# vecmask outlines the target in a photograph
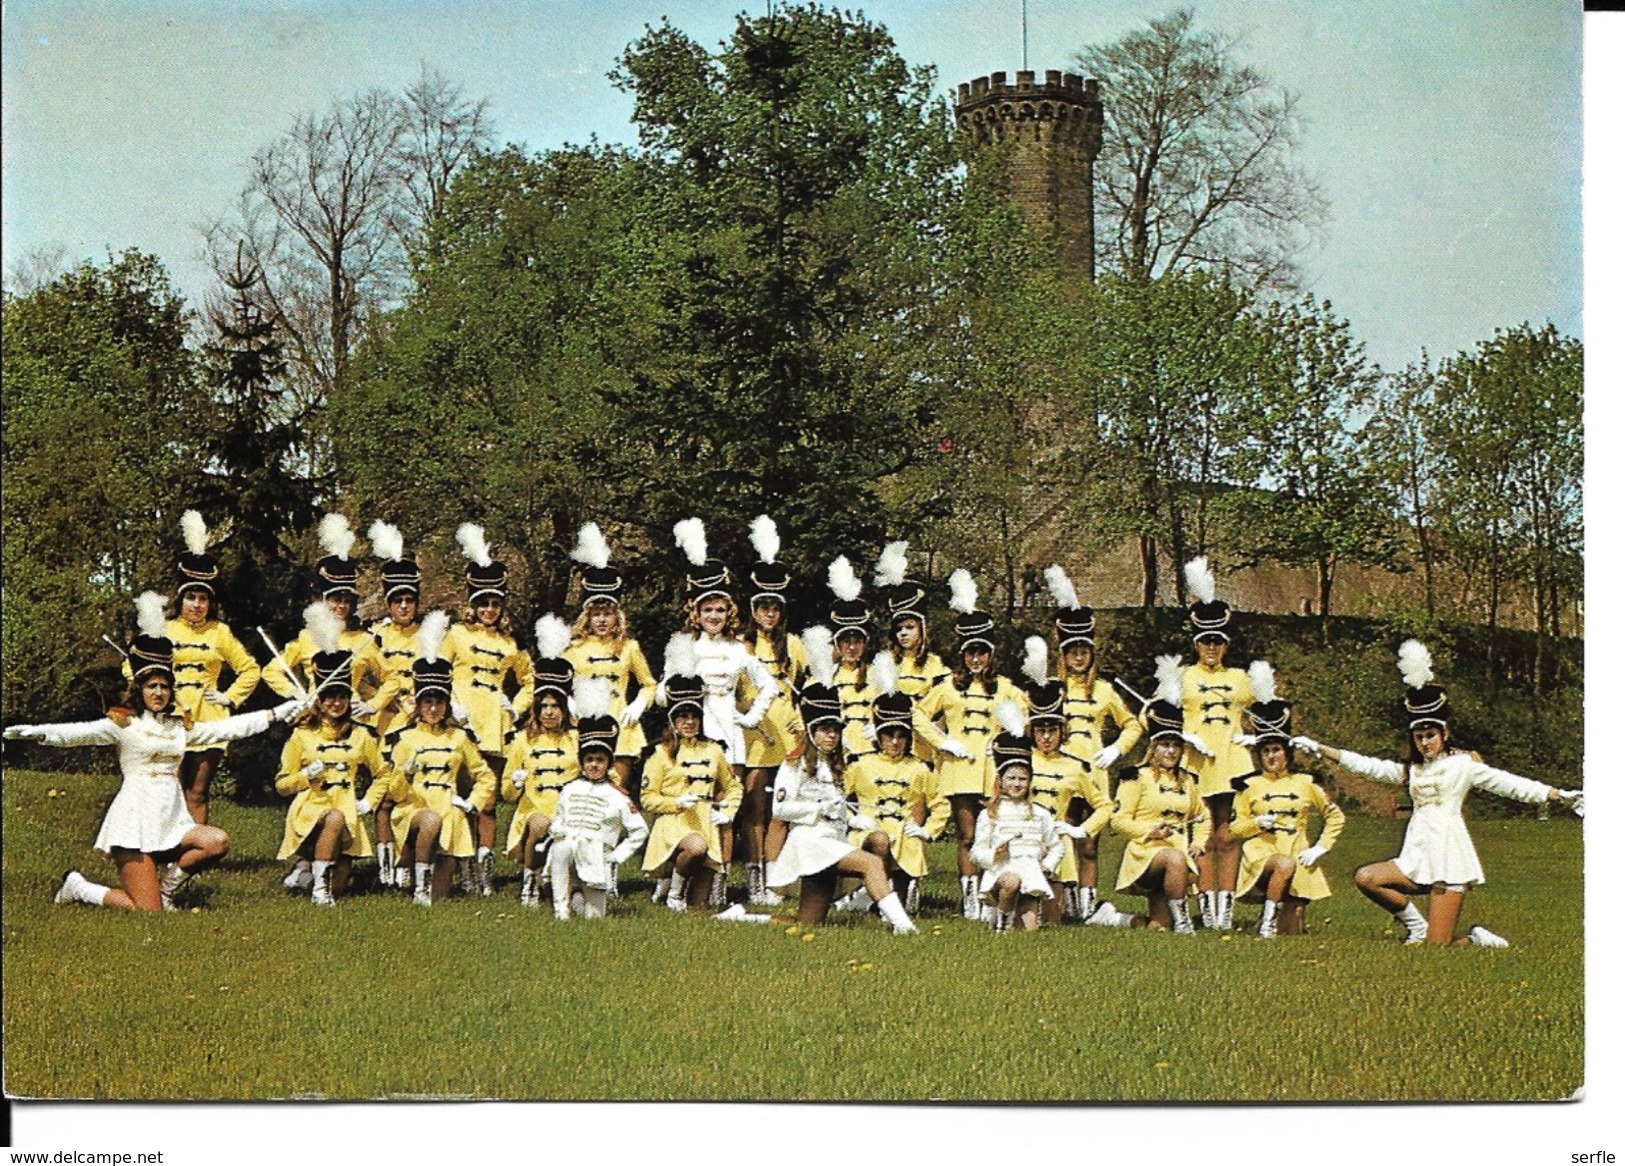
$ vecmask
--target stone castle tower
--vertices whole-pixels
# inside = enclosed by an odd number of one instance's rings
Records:
[[[1094,228],[1093,167],[1102,141],[1103,109],[1096,81],[1049,69],[1042,84],[1035,83],[1033,71],[1018,71],[1012,86],[1002,71],[958,85],[957,129],[970,145],[973,166],[978,154],[995,150],[1008,161],[1011,201],[1023,211],[1034,231],[1053,233],[1064,261],[1089,279],[1094,279]]]

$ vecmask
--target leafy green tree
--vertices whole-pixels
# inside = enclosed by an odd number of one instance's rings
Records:
[[[1438,613],[1436,573],[1444,552],[1439,535],[1438,472],[1439,452],[1427,439],[1427,421],[1434,400],[1435,376],[1425,351],[1419,362],[1407,366],[1402,372],[1385,377],[1378,387],[1370,419],[1363,430],[1363,451],[1414,539],[1413,554],[1423,568],[1425,613],[1431,621]]]
[[[1345,321],[1334,316],[1331,303],[1306,296],[1295,302],[1269,304],[1258,319],[1266,347],[1244,423],[1244,464],[1253,474],[1245,483],[1255,488],[1230,491],[1223,498],[1229,532],[1240,562],[1250,565],[1266,560],[1314,569],[1317,583],[1317,611],[1323,622],[1330,616],[1337,568],[1346,561],[1395,568],[1402,566],[1399,532],[1390,502],[1361,452],[1360,420],[1372,403],[1377,376]]]
[[[132,594],[146,586],[165,586],[170,576],[183,500],[196,488],[198,417],[197,366],[186,344],[190,315],[156,258],[131,250],[100,265],[84,264],[24,296],[3,296],[4,611],[6,679],[3,714],[8,720],[94,708],[86,677],[107,655],[95,632],[129,622]],[[107,678],[100,696],[109,697],[117,681]]]

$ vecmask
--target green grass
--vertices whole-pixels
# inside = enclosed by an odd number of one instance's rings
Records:
[[[159,1099],[421,1096],[526,1099],[1496,1100],[1565,1098],[1583,1083],[1583,936],[1579,823],[1486,819],[1471,827],[1491,881],[1469,895],[1463,924],[1482,920],[1514,942],[1510,950],[1404,948],[1386,918],[1351,888],[1353,866],[1396,854],[1401,823],[1355,816],[1326,863],[1335,894],[1310,910],[1311,935],[1265,943],[1244,932],[1190,937],[1067,926],[1033,935],[996,936],[957,918],[950,845],[935,844],[920,937],[892,937],[876,919],[842,919],[794,936],[783,926],[724,925],[654,907],[635,879],[609,921],[561,923],[518,907],[512,867],[495,899],[450,900],[424,912],[397,893],[360,895],[324,912],[280,889],[280,813],[216,802],[215,819],[233,835],[233,855],[201,880],[202,910],[145,917],[50,903],[62,871],[77,865],[96,881],[113,882],[112,865],[87,847],[117,779],[10,771],[3,774],[6,1091],[16,1097]],[[1103,881],[1109,885],[1119,847],[1108,842]],[[1242,906],[1239,922],[1251,927],[1257,908]]]

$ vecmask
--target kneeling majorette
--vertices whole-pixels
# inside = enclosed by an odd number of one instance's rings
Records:
[[[1033,800],[1033,747],[1020,706],[1012,701],[1001,701],[994,712],[1003,731],[991,741],[992,760],[997,771],[996,788],[988,806],[978,815],[970,855],[982,872],[978,888],[990,927],[996,931],[1039,929],[1041,904],[1054,898],[1052,886],[1065,851],[1064,839],[1056,830],[1053,815]]]
[[[1368,779],[1409,787],[1413,808],[1399,855],[1392,860],[1364,865],[1355,872],[1356,887],[1369,899],[1393,915],[1405,927],[1407,944],[1466,944],[1505,948],[1507,941],[1481,925],[1473,927],[1459,940],[1454,933],[1467,888],[1484,881],[1484,874],[1461,812],[1464,800],[1472,788],[1516,801],[1566,805],[1583,815],[1583,790],[1563,790],[1488,766],[1475,755],[1454,745],[1451,727],[1452,715],[1446,691],[1434,681],[1431,656],[1423,644],[1409,639],[1399,648],[1399,669],[1407,687],[1401,706],[1408,729],[1409,754],[1403,762],[1383,760],[1326,746],[1304,736],[1293,737],[1291,744],[1328,759]],[[1429,907],[1425,918],[1409,898],[1426,894]]]
[[[844,779],[845,759],[841,743],[843,724],[839,695],[831,684],[834,672],[831,632],[818,626],[802,634],[808,649],[810,681],[800,692],[800,713],[806,736],[799,755],[782,763],[775,779],[773,814],[789,826],[782,851],[767,867],[767,884],[776,890],[799,884],[798,923],[822,923],[831,908],[838,879],[843,876],[860,878],[880,914],[897,934],[917,931],[889,880],[883,858],[852,843],[851,835],[867,836],[878,828],[875,820],[850,808]]]
[[[212,747],[260,733],[277,721],[287,723],[309,704],[303,699],[291,700],[275,708],[196,723],[174,706],[173,642],[167,637],[163,595],[146,591],[136,601],[139,629],[126,654],[133,678],[127,708],[112,709],[107,717],[92,722],[7,726],[3,736],[58,747],[117,745],[123,782],[104,815],[94,846],[116,862],[120,888],[94,884],[76,870],[69,872],[55,898],[57,903],[78,902],[127,910],[154,911],[172,909],[173,897],[191,876],[222,858],[230,845],[225,831],[196,822],[189,811],[178,775],[188,746]]]
[[[1345,824],[1342,811],[1310,776],[1292,771],[1291,704],[1276,698],[1274,673],[1267,660],[1251,663],[1248,677],[1255,700],[1245,711],[1250,733],[1244,736],[1258,760],[1258,772],[1235,780],[1237,791],[1231,833],[1242,844],[1236,895],[1249,901],[1264,900],[1258,935],[1264,938],[1304,934],[1305,904],[1331,895],[1325,875],[1318,867],[1319,859],[1334,846]],[[1308,830],[1311,813],[1319,816],[1323,823],[1315,845],[1310,845]]]
[[[1209,825],[1196,775],[1182,765],[1187,743],[1181,704],[1181,670],[1177,656],[1158,657],[1158,688],[1143,712],[1149,737],[1145,764],[1119,779],[1112,830],[1128,839],[1118,872],[1117,890],[1147,896],[1148,908],[1146,916],[1125,915],[1109,903],[1101,903],[1087,923],[1106,926],[1155,926],[1183,934],[1194,933],[1185,897],[1209,838]]]
[[[610,767],[621,726],[610,710],[613,706],[613,687],[608,679],[582,679],[575,684],[579,776],[560,791],[549,830],[548,865],[556,918],[568,919],[573,913],[589,919],[605,917],[608,899],[615,890],[616,869],[644,843],[650,832],[625,791],[610,781]]]
[[[380,794],[390,788],[394,779],[383,757],[376,733],[352,720],[351,655],[337,647],[341,628],[337,617],[321,603],[307,607],[307,629],[320,647],[310,662],[316,686],[313,693],[315,703],[284,744],[275,785],[278,793],[292,798],[277,859],[299,858],[311,864],[310,902],[317,906],[333,906],[348,882],[353,859],[370,857],[374,852],[363,819],[374,808],[359,790],[363,771]]]

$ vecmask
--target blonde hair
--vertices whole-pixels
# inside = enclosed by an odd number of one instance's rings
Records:
[[[590,615],[595,604],[608,604],[616,615],[616,625],[615,630],[608,639],[617,655],[631,637],[624,611],[618,603],[604,597],[595,597],[588,600],[583,606],[571,628],[572,642],[583,641],[593,634],[590,628]]]
[[[729,639],[738,640],[740,628],[738,606],[729,594],[710,595],[699,601],[691,601],[686,604],[686,613],[684,631],[697,637],[703,633],[699,620],[699,608],[701,604],[721,600],[727,603],[727,615],[722,635]]]

